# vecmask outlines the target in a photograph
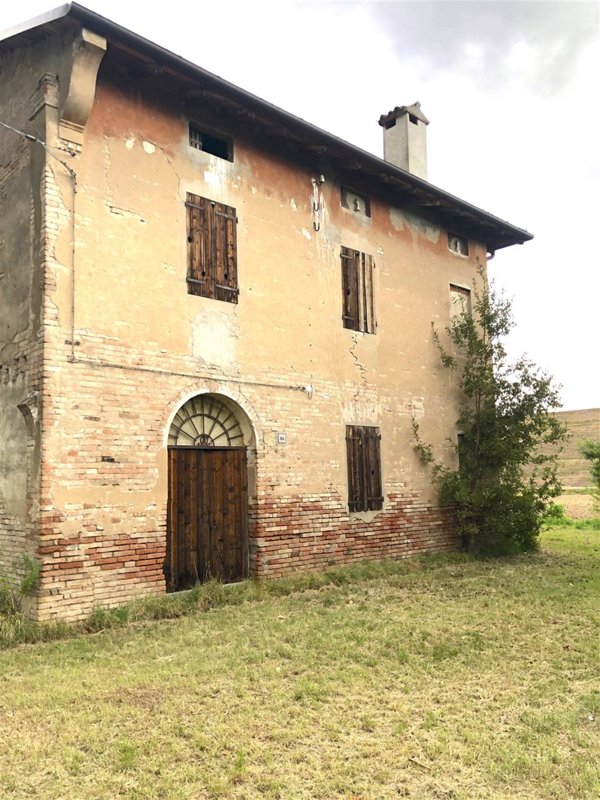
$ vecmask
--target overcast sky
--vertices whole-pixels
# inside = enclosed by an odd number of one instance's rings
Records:
[[[600,407],[600,277],[597,232],[600,227],[599,3],[575,0],[452,0],[338,1],[246,0],[174,0],[158,4],[117,0],[89,0],[82,4],[299,116],[381,157],[383,133],[376,120],[394,106],[420,101],[428,119],[428,180],[440,187],[535,234],[533,242],[499,251],[490,265],[491,274],[513,299],[517,327],[509,343],[513,356],[524,352],[561,382],[564,409]],[[25,0],[0,9],[0,30],[60,3]]]

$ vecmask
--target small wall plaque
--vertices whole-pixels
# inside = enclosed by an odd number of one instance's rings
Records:
[[[277,435],[277,441],[279,445],[285,445],[287,440],[285,432],[279,432]]]

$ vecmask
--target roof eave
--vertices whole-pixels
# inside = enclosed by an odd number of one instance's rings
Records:
[[[61,5],[11,27],[0,32],[0,42],[13,38],[23,33],[48,24],[69,15],[71,9],[74,4],[69,2]]]
[[[293,128],[308,138],[347,155],[349,159],[361,162],[381,176],[385,175],[398,182],[397,189],[427,195],[449,213],[453,210],[468,219],[471,226],[479,224],[482,240],[490,251],[531,240],[532,234],[497,217],[374,155],[310,123],[194,64],[186,59],[135,33],[75,2],[62,5],[37,17],[0,34],[0,41],[68,16],[72,17],[100,34],[152,56],[155,60],[166,64],[174,70],[211,86],[224,96],[245,107],[253,108]]]

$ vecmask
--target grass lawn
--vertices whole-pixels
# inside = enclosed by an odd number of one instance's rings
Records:
[[[473,561],[461,555],[413,560],[337,571],[316,588],[288,592],[295,584],[283,582],[273,592],[252,584],[218,589],[229,595],[225,605],[179,619],[120,626],[98,634],[0,650],[0,798],[88,799],[107,798],[252,798],[378,800],[409,797],[453,800],[497,798],[596,798],[600,796],[600,693],[599,666],[600,531],[565,528],[545,533],[540,555],[497,561]]]

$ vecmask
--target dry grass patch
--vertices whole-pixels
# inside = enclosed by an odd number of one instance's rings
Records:
[[[593,494],[581,490],[568,492],[556,498],[555,502],[563,507],[566,515],[571,518],[578,520],[583,519],[590,519],[594,517],[595,507]]]
[[[599,753],[598,618],[600,539],[597,530],[548,532],[540,555],[484,563],[453,555],[338,572],[299,593],[283,581],[279,597],[257,587],[229,588],[231,604],[179,619],[145,623],[63,641],[17,647],[0,653],[0,795],[4,798],[248,798],[379,800],[402,797],[462,800],[468,798],[593,798],[600,791]]]

